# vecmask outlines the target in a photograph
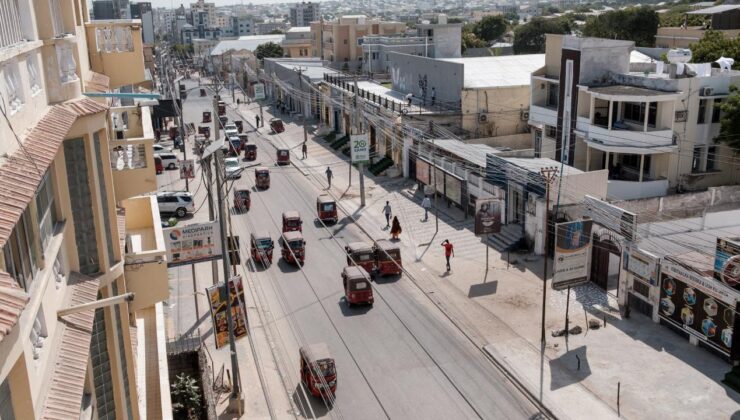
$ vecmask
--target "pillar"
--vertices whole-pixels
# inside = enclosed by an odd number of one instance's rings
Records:
[[[613,107],[611,99],[609,102],[608,100],[608,129],[611,130],[612,128],[612,121]],[[607,163],[608,161],[608,152],[607,154]]]
[[[586,170],[587,172],[590,171],[591,150],[591,149],[587,142],[586,145],[586,149],[587,147],[586,154]]]
[[[645,158],[644,160],[645,155],[641,153],[640,157],[640,161],[639,178],[639,182],[643,182],[643,178],[644,162]]]

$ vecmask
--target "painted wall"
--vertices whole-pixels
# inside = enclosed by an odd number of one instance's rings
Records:
[[[460,102],[463,87],[464,75],[463,64],[392,52],[389,55],[389,66],[393,89],[405,93],[412,93],[417,99],[422,97],[422,91],[419,84],[419,80],[426,80],[427,86],[427,99],[430,100],[432,87],[436,88],[436,100],[442,102]]]

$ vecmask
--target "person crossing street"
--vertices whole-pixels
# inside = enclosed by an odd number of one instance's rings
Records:
[[[451,269],[450,262],[450,258],[455,256],[454,255],[454,248],[452,243],[450,243],[448,239],[446,239],[442,242],[441,246],[445,247],[446,267],[448,273]]]
[[[328,189],[330,189],[333,176],[333,173],[330,167],[327,167],[326,171],[325,172],[327,178],[328,184]]]
[[[391,207],[388,200],[387,202],[386,200],[386,204],[383,209],[383,213],[385,216],[387,223],[386,228],[390,228],[390,221],[392,212]]]
[[[305,159],[307,158],[307,144],[305,140],[302,144],[302,158]]]
[[[259,115],[255,115],[256,127],[257,128],[261,127],[260,126],[260,117]]]
[[[425,215],[424,219],[423,220],[424,222],[428,221],[428,214],[429,210],[431,207],[431,201],[429,197],[425,196],[421,204],[422,208],[424,209]]]

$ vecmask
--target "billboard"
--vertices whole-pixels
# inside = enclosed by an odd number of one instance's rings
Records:
[[[658,258],[641,250],[634,248],[624,250],[623,261],[624,269],[651,285],[656,286],[658,285],[658,273],[659,269]]]
[[[445,172],[437,167],[433,167],[434,175],[433,182],[434,180],[434,187],[436,192],[444,194],[445,190]]]
[[[448,173],[445,177],[445,194],[450,200],[459,205],[462,205],[462,180],[459,178]]]
[[[227,312],[226,311],[227,305],[226,286],[222,283],[206,288],[207,295],[210,303],[210,311],[213,324],[216,347],[219,348],[229,343]],[[241,276],[236,276],[229,279],[229,285],[231,304],[232,317],[234,325],[234,335],[236,339],[246,336],[247,332],[247,326],[246,307],[244,297],[244,291]]]
[[[254,95],[254,99],[256,100],[260,100],[265,98],[265,88],[264,84],[260,83],[257,83],[253,85]]]
[[[189,159],[187,160],[180,160],[179,165],[180,179],[194,179],[194,160]]]
[[[740,289],[740,238],[717,238],[714,266],[714,278],[733,288]]]
[[[589,220],[578,220],[556,224],[555,252],[553,272],[552,287],[558,290],[588,282],[588,265],[591,247],[591,233],[593,221]]]
[[[485,235],[493,233],[500,233],[501,227],[501,223],[502,201],[497,198],[482,198],[476,200],[475,225],[475,236]]]
[[[430,185],[431,181],[430,180],[430,167],[431,167],[430,163],[421,159],[416,159],[416,180],[426,185]]]
[[[369,144],[368,134],[356,134],[350,136],[350,143],[351,159],[352,163],[364,163],[370,161]]]
[[[218,222],[210,222],[163,229],[168,261],[168,267],[173,267],[218,259],[222,257],[221,242],[219,227]]]
[[[635,213],[628,212],[616,206],[591,196],[586,195],[584,199],[587,209],[587,215],[595,222],[619,234],[627,241],[637,241],[637,221]]]
[[[711,278],[695,272],[674,261],[668,260],[662,260],[659,311],[659,316],[669,323],[701,339],[708,345],[726,355],[730,357],[732,349],[733,327],[736,317],[736,299],[740,298],[740,293],[731,289]]]

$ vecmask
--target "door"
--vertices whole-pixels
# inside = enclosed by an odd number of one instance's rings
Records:
[[[618,285],[621,266],[621,249],[618,239],[613,236],[610,232],[604,232],[600,233],[594,233],[593,238],[591,269],[591,280],[604,290],[614,295],[618,296]]]

